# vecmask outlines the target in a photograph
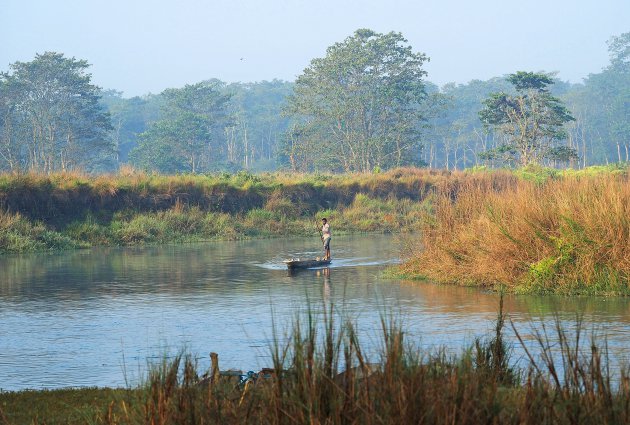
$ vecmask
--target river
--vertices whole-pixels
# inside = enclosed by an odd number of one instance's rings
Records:
[[[499,303],[499,295],[487,291],[384,278],[382,270],[398,261],[400,246],[396,235],[335,236],[332,243],[333,263],[329,269],[303,271],[290,276],[283,266],[282,258],[319,256],[317,238],[301,238],[212,242],[195,244],[124,248],[100,248],[54,253],[0,256],[0,390],[10,390],[92,386],[122,386],[138,384],[146,374],[147,365],[185,349],[197,356],[201,370],[208,367],[210,351],[219,353],[221,369],[255,370],[271,365],[269,350],[275,328],[281,336],[299,313],[333,303],[338,314],[355,322],[366,346],[377,346],[380,318],[392,315],[404,324],[408,340],[422,347],[442,346],[455,352],[478,337],[491,332]],[[623,298],[571,297],[506,295],[504,308],[525,340],[532,341],[534,329],[552,328],[557,319],[568,329],[575,327],[576,317],[582,317],[584,330],[606,337],[613,357],[627,360],[630,335],[630,300]],[[507,335],[514,344],[516,361],[524,356],[509,325]]]

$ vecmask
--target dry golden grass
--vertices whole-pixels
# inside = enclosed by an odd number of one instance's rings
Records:
[[[602,174],[594,176],[572,176],[548,180],[541,184],[524,180],[508,181],[504,184],[482,176],[457,184],[457,195],[450,189],[436,192],[435,213],[428,218],[424,228],[423,249],[402,267],[404,272],[423,276],[440,281],[484,286],[507,285],[513,288],[560,291],[564,289],[573,291],[623,292],[627,289],[630,272],[630,183],[627,175]]]
[[[49,210],[53,211],[57,220],[71,221],[82,218],[88,210],[92,213],[111,213],[126,209],[141,212],[171,209],[177,201],[209,210],[236,213],[264,207],[267,202],[270,208],[281,208],[291,202],[299,213],[305,212],[312,215],[317,210],[352,204],[357,194],[361,193],[376,198],[386,199],[392,196],[402,199],[419,200],[436,185],[447,182],[447,174],[412,168],[397,169],[381,174],[362,174],[328,175],[279,173],[255,175],[248,173],[205,175],[181,175],[171,176],[141,173],[125,167],[117,174],[100,175],[94,176],[79,172],[68,172],[49,175],[29,173],[25,174],[0,174],[0,209],[21,213],[30,218],[45,221],[49,220]]]
[[[413,228],[421,216],[424,205],[418,203],[441,181],[445,181],[448,174],[410,168],[394,170],[379,174],[358,174],[336,175],[275,173],[271,174],[252,174],[248,173],[170,176],[144,173],[125,168],[118,174],[92,176],[81,173],[0,175],[0,210],[11,214],[0,219],[7,224],[0,228],[0,252],[17,252],[99,245],[117,245],[292,235],[310,235],[316,233],[315,221],[324,216],[333,217],[336,232],[371,231],[400,231]]]

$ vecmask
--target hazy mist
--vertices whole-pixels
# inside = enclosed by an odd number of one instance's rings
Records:
[[[210,78],[218,78],[226,82],[271,80],[275,78],[293,81],[309,63],[312,58],[324,56],[326,47],[350,35],[358,28],[370,28],[380,32],[401,31],[416,51],[426,52],[432,60],[427,66],[429,80],[441,85],[447,82],[465,83],[473,79],[486,79],[523,69],[530,70],[558,71],[560,79],[578,82],[590,73],[597,72],[608,63],[605,40],[629,30],[630,4],[628,0],[577,1],[561,0],[500,1],[408,0],[331,1],[281,0],[259,1],[248,0],[178,1],[64,0],[52,2],[45,0],[3,0],[0,15],[0,69],[6,70],[11,62],[31,60],[37,52],[55,51],[89,61],[94,82],[102,87],[122,90],[126,96],[159,92],[168,87],[178,87]]]

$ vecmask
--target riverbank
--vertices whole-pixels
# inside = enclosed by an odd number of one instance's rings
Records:
[[[239,385],[238,379],[218,376],[212,369],[203,377],[191,356],[181,355],[153,366],[145,383],[136,388],[122,389],[94,388],[0,393],[0,417],[5,424],[39,423],[56,424],[154,424],[328,423],[395,424],[417,423],[440,424],[516,423],[521,424],[571,424],[629,423],[630,378],[627,369],[614,369],[609,363],[606,350],[594,341],[578,344],[581,336],[579,326],[569,335],[558,325],[555,331],[537,337],[537,349],[543,355],[524,359],[518,368],[510,356],[511,348],[504,338],[505,317],[500,309],[492,334],[477,340],[457,354],[449,354],[439,347],[429,348],[414,345],[406,339],[404,329],[392,321],[382,320],[377,364],[369,362],[352,322],[337,324],[332,307],[315,318],[310,315],[297,321],[284,346],[277,342],[271,349],[272,367]]]
[[[221,239],[228,240],[260,237],[317,235],[320,218],[329,217],[335,233],[368,232],[397,232],[416,229],[426,205],[422,202],[435,186],[447,182],[447,173],[415,169],[398,169],[383,174],[342,176],[279,174],[254,175],[246,173],[213,175],[163,176],[132,172],[115,175],[90,177],[78,174],[36,175],[0,175],[0,253],[68,249],[95,246],[153,244]]]
[[[567,172],[547,175],[544,169],[537,173],[524,174],[511,186],[494,187],[489,176],[463,182],[455,196],[451,193],[437,193],[432,203],[434,212],[428,216],[422,231],[422,244],[408,252],[408,260],[401,268],[401,272],[408,277],[432,280],[438,282],[530,293],[630,295],[630,182],[627,168],[594,168],[576,172]]]
[[[77,173],[0,175],[0,253],[58,250],[99,246],[155,244],[221,239],[226,240],[280,236],[316,236],[320,218],[328,216],[335,233],[370,232],[405,232],[418,230],[430,212],[435,194],[445,194],[455,197],[468,182],[478,182],[502,190],[515,185],[520,177],[513,172],[498,171],[482,176],[478,173],[410,168],[399,168],[384,173],[335,175],[274,173],[255,175],[250,173],[170,176],[149,174],[126,169],[115,175],[90,176]]]

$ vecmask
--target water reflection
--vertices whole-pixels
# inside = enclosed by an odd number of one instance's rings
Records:
[[[125,385],[125,378],[133,381],[140,378],[149,359],[187,347],[190,351],[201,354],[200,365],[208,365],[207,353],[214,350],[220,354],[222,368],[234,367],[248,370],[269,364],[268,350],[273,324],[288,328],[297,311],[305,311],[307,302],[316,310],[326,303],[334,303],[337,311],[355,321],[360,332],[368,338],[378,333],[381,317],[389,312],[396,312],[407,325],[408,335],[424,345],[444,344],[455,349],[490,330],[498,305],[497,295],[473,289],[383,279],[381,272],[387,264],[397,261],[398,246],[395,237],[379,236],[336,237],[335,258],[329,267],[289,275],[282,262],[283,258],[320,256],[318,241],[307,239],[282,239],[137,248],[106,248],[50,254],[4,256],[0,258],[0,389],[59,387],[78,385]],[[623,298],[506,296],[505,308],[526,338],[531,338],[530,323],[550,323],[556,315],[568,324],[573,323],[577,313],[584,316],[586,327],[598,327],[608,334],[610,346],[623,356],[630,329],[629,301]]]

